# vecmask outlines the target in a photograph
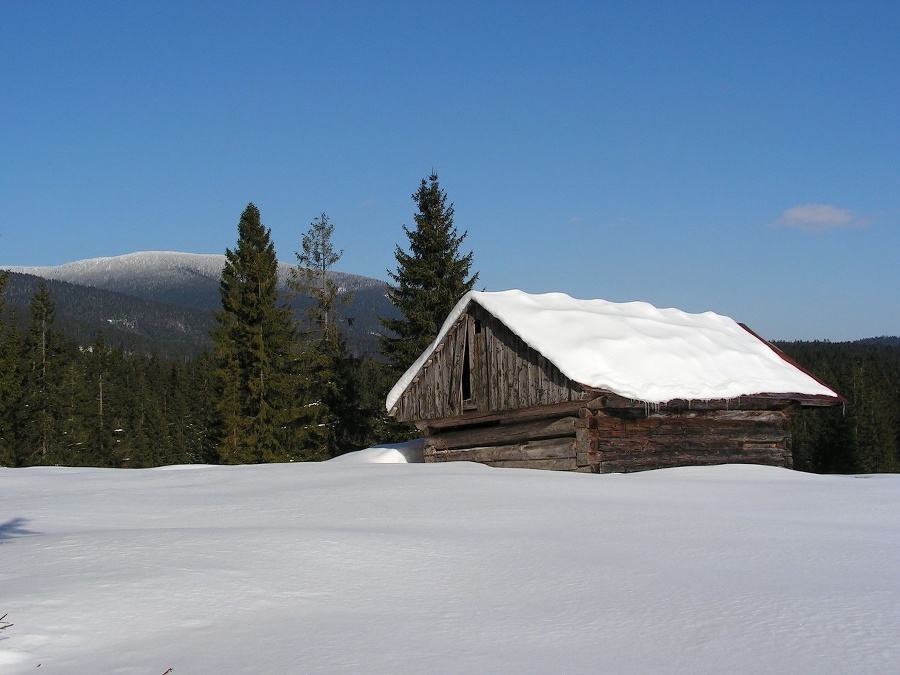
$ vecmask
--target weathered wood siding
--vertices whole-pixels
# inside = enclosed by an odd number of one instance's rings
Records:
[[[470,413],[513,410],[576,400],[584,396],[581,387],[570,381],[551,363],[535,350],[529,347],[498,320],[473,303],[470,309],[450,331],[397,403],[394,415],[399,421],[416,421],[454,417]]]
[[[472,461],[494,466],[551,469],[601,473],[624,472],[689,465],[704,465],[730,463],[748,463],[787,467],[792,466],[789,414],[781,411],[723,410],[678,412],[666,411],[605,410],[593,411],[584,406],[576,418],[570,415],[546,419],[523,419],[481,426],[437,429],[425,438],[425,462]]]
[[[576,418],[571,416],[557,418],[528,420],[449,430],[443,430],[438,434],[426,437],[424,453],[426,462],[460,461],[474,461],[492,466],[565,470],[576,470]]]
[[[781,411],[740,410],[676,412],[660,411],[642,415],[627,414],[620,411],[601,411],[586,414],[576,422],[576,460],[580,469],[603,473],[632,471],[690,465],[704,465],[730,463],[749,463],[792,468],[791,441],[788,413]]]

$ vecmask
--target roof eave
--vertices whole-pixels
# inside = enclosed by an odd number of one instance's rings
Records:
[[[623,408],[655,407],[675,409],[731,409],[740,407],[759,408],[776,408],[791,404],[798,404],[804,407],[828,407],[847,403],[846,399],[840,395],[832,396],[792,392],[776,393],[770,392],[741,394],[736,396],[714,398],[673,398],[666,401],[647,401],[621,395],[611,391],[579,384],[585,392],[590,392],[604,400],[600,407]]]

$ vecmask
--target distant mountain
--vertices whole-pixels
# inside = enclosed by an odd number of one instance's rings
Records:
[[[226,260],[224,255],[169,252],[140,252],[119,256],[84,260],[51,267],[8,267],[13,274],[7,292],[9,306],[26,318],[30,297],[41,278],[49,281],[48,287],[56,305],[59,327],[82,342],[102,329],[114,344],[131,344],[134,348],[155,349],[169,355],[189,355],[209,344],[208,332],[213,323],[212,312],[220,308],[219,281]],[[335,271],[329,275],[343,291],[352,292],[352,301],[339,309],[339,319],[351,350],[358,354],[374,352],[377,348],[377,334],[380,329],[379,316],[396,316],[396,310],[387,297],[387,284],[381,280]],[[291,265],[279,263],[280,290],[287,298],[291,293],[287,285],[291,270]],[[310,305],[310,298],[297,298],[289,303],[298,311]]]
[[[170,357],[186,357],[195,354],[210,343],[208,335],[213,322],[211,311],[163,304],[111,291],[18,273],[12,273],[5,292],[7,309],[21,330],[28,326],[30,301],[41,282],[46,283],[56,309],[54,327],[83,346],[92,344],[99,333],[103,334],[107,344],[127,350],[158,354]]]

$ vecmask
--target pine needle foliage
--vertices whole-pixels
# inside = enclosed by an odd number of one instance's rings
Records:
[[[222,463],[245,463],[294,460],[290,447],[291,413],[296,410],[292,403],[295,379],[292,375],[294,336],[291,309],[280,303],[277,289],[278,265],[270,230],[261,223],[259,210],[251,202],[242,214],[238,226],[237,248],[226,250],[226,261],[220,281],[221,310],[216,313],[216,325],[212,332],[216,365],[214,373],[218,396],[215,407],[218,455]]]
[[[59,351],[55,333],[51,329],[55,316],[55,307],[46,285],[42,281],[30,303],[31,321],[22,351],[23,397],[18,406],[21,433],[20,440],[30,464],[55,464],[61,461],[61,450],[59,442],[59,373],[57,356]]]
[[[311,296],[314,303],[307,316],[307,330],[314,332],[321,336],[335,335],[338,331],[337,322],[335,314],[337,305],[349,302],[352,296],[348,293],[341,293],[336,283],[329,277],[329,273],[342,256],[344,251],[335,249],[332,241],[334,226],[324,212],[311,223],[310,228],[302,237],[302,250],[295,253],[297,260],[297,267],[293,268],[289,284],[294,291]]]
[[[17,426],[11,418],[15,407],[14,402],[19,399],[21,372],[17,364],[19,352],[21,348],[19,336],[13,323],[7,320],[5,291],[9,278],[9,273],[0,271],[0,466],[15,466],[17,462],[13,432]]]
[[[336,308],[351,300],[351,294],[341,290],[329,274],[344,252],[334,248],[333,241],[334,226],[327,215],[323,213],[312,222],[302,239],[302,250],[295,252],[297,260],[289,285],[297,292],[311,297],[313,302],[300,326],[300,361],[301,385],[298,391],[304,396],[303,409],[305,419],[301,431],[301,443],[312,452],[318,451],[325,459],[359,447],[354,443],[364,425],[360,409],[356,368],[340,329]]]
[[[409,251],[396,245],[395,256],[398,265],[396,272],[387,271],[393,283],[389,288],[389,297],[402,314],[400,318],[381,318],[381,322],[389,334],[381,336],[380,343],[382,353],[398,375],[407,369],[434,339],[447,316],[461,296],[473,288],[478,278],[478,273],[470,275],[474,253],[460,254],[460,248],[467,235],[465,231],[459,235],[453,222],[454,208],[441,188],[437,174],[433,173],[426,179],[422,179],[419,189],[411,196],[417,207],[414,228],[402,227],[409,240]]]

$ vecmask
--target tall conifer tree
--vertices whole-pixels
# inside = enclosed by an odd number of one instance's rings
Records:
[[[19,372],[16,366],[17,357],[20,347],[17,334],[12,323],[7,321],[5,310],[5,289],[9,279],[9,272],[0,271],[0,466],[12,466],[17,464],[12,431],[15,427],[12,417],[12,403],[19,397]]]
[[[407,369],[434,338],[450,311],[463,294],[472,289],[478,278],[477,272],[469,277],[474,253],[460,254],[460,247],[468,233],[458,234],[453,222],[454,208],[451,202],[448,206],[446,194],[440,187],[437,175],[433,173],[426,179],[422,179],[419,188],[412,196],[418,210],[415,214],[415,229],[403,228],[409,240],[409,253],[397,245],[395,255],[398,264],[397,272],[387,271],[394,284],[389,289],[389,297],[402,314],[399,319],[381,318],[381,323],[392,335],[381,335],[381,351],[397,372]]]
[[[336,308],[352,299],[350,292],[342,292],[330,275],[333,267],[341,258],[343,251],[336,250],[332,241],[334,226],[323,212],[312,224],[302,240],[302,251],[296,252],[298,266],[293,271],[291,286],[294,290],[312,297],[313,303],[301,327],[301,377],[305,422],[303,426],[304,445],[311,458],[319,459],[362,447],[353,442],[362,436],[363,415],[360,404],[356,365],[349,353],[339,327]]]
[[[226,249],[226,261],[220,281],[221,310],[216,315],[217,324],[212,331],[216,357],[218,450],[220,461],[230,463],[285,461],[292,458],[288,435],[293,385],[290,366],[293,343],[293,327],[290,309],[280,303],[277,290],[278,264],[269,229],[262,226],[259,210],[251,202],[242,214],[238,226],[239,237],[235,250]]]
[[[55,319],[55,307],[46,284],[42,281],[31,300],[30,307],[31,319],[24,347],[22,367],[23,372],[21,398],[17,405],[19,420],[19,441],[24,449],[24,462],[31,464],[56,464],[62,461],[58,429],[59,415],[59,402],[57,394],[58,376],[55,356],[57,351],[56,336],[50,328]]]

